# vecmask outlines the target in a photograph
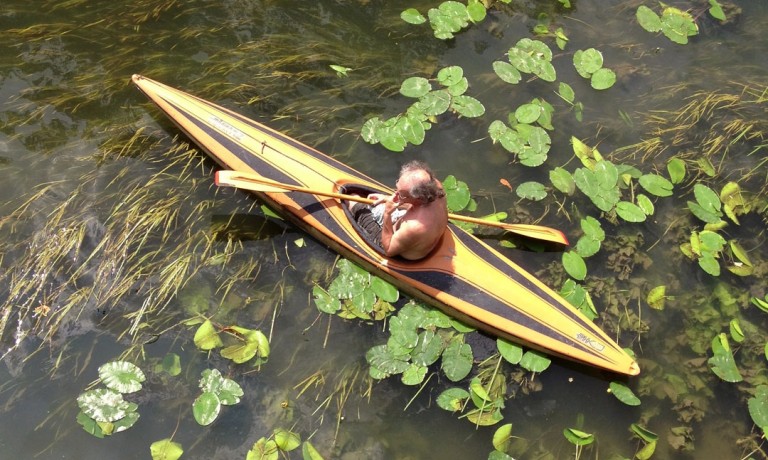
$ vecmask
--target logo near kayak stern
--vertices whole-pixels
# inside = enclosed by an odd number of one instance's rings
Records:
[[[244,137],[244,133],[222,119],[215,116],[210,116],[209,121],[216,129],[229,136],[239,141]]]
[[[599,352],[601,352],[606,348],[603,344],[596,340],[592,339],[588,337],[583,333],[579,333],[576,337],[577,340]]]

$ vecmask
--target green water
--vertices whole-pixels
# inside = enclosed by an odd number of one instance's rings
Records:
[[[708,2],[680,2],[698,18],[699,34],[685,47],[643,30],[634,18],[638,2],[575,1],[569,10],[552,1],[496,4],[487,17],[447,42],[435,39],[427,26],[408,26],[398,18],[403,9],[414,6],[424,13],[439,2],[371,1],[59,1],[27,2],[8,0],[0,10],[0,317],[3,321],[0,375],[0,458],[149,458],[149,444],[169,436],[184,446],[184,458],[243,458],[254,442],[278,428],[293,429],[328,458],[488,458],[494,427],[477,427],[437,407],[436,396],[452,384],[436,370],[424,388],[406,386],[395,377],[368,385],[365,351],[386,341],[383,326],[319,315],[310,297],[314,283],[327,284],[336,255],[295,229],[264,214],[249,195],[212,186],[213,163],[187,147],[181,134],[129,83],[136,72],[224,105],[287,133],[385,182],[393,182],[401,162],[415,157],[429,162],[441,178],[453,173],[474,191],[480,214],[502,209],[518,220],[561,228],[575,244],[581,234],[579,219],[589,214],[599,219],[608,235],[603,252],[588,260],[588,286],[601,313],[600,326],[639,357],[641,377],[623,379],[557,359],[543,375],[525,375],[529,393],[511,381],[502,423],[513,423],[517,458],[573,458],[576,449],[561,434],[568,427],[595,433],[597,440],[580,458],[631,458],[642,445],[628,427],[635,422],[660,435],[654,458],[747,458],[760,441],[747,409],[747,399],[766,378],[765,315],[749,303],[750,296],[765,296],[765,211],[758,207],[726,231],[746,248],[756,269],[751,277],[711,276],[680,254],[679,245],[704,226],[685,209],[694,181],[719,188],[733,180],[757,203],[765,203],[765,147],[766,118],[765,2],[729,3],[729,21],[722,25],[707,15]],[[743,136],[733,135],[711,155],[715,177],[694,173],[678,188],[679,200],[656,200],[656,215],[641,225],[602,216],[584,195],[553,192],[541,203],[519,199],[498,182],[548,181],[550,168],[577,168],[569,140],[575,136],[613,160],[666,175],[666,159],[677,154],[692,164],[712,146],[701,141],[713,132],[728,133],[727,123],[742,117],[755,123]],[[486,105],[486,115],[476,120],[442,116],[422,145],[397,154],[360,140],[360,127],[371,116],[391,117],[409,104],[396,90],[407,76],[431,77],[448,64],[462,66],[471,86],[468,93]],[[102,440],[88,435],[76,422],[76,397],[98,378],[97,367],[124,354],[148,371],[150,378],[136,398],[141,418],[133,428]],[[530,36],[542,12],[564,28],[570,40],[563,52],[548,38],[559,80],[569,82],[586,109],[580,122],[556,94],[557,85],[533,80],[513,86],[500,81],[491,68],[521,38]],[[557,106],[549,161],[540,168],[525,167],[487,137],[488,124],[538,96]],[[195,350],[192,328],[180,324],[197,312],[268,333],[273,355],[259,370]],[[213,426],[200,427],[190,414],[201,370],[215,367],[244,387],[244,401],[224,410]],[[730,319],[738,317],[749,338],[739,347],[732,342],[745,383],[725,383],[706,368],[712,337],[727,330]],[[571,66],[574,50],[597,47],[620,78],[613,88],[598,93]],[[557,290],[565,280],[559,252],[536,253],[500,248]],[[728,95],[753,101],[730,110],[725,102],[675,138],[676,113],[709,95]],[[605,390],[618,378],[642,398],[639,407],[625,406]],[[169,352],[181,356],[182,373],[174,378],[150,370]],[[664,284],[672,297],[662,312],[644,302],[649,288]],[[640,147],[621,149],[658,136],[665,147],[646,156]],[[171,267],[180,267],[185,282],[162,292]],[[494,343],[473,338],[476,356]],[[336,76],[331,64],[353,68],[346,77]]]

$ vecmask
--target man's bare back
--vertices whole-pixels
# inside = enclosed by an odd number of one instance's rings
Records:
[[[446,228],[448,219],[447,203],[442,185],[433,175],[431,171],[425,164],[418,162],[410,162],[404,166],[396,185],[398,190],[391,196],[377,194],[368,195],[375,201],[373,206],[383,206],[383,218],[381,222],[381,246],[387,256],[398,256],[411,260],[416,260],[427,256],[438,243]],[[393,221],[392,215],[398,209],[405,209],[405,214]]]

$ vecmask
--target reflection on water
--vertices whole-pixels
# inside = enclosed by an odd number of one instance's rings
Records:
[[[503,210],[514,220],[562,227],[575,244],[583,215],[597,215],[608,235],[600,253],[589,260],[588,286],[606,330],[638,355],[643,374],[625,381],[642,399],[641,407],[626,407],[605,391],[613,376],[557,359],[548,371],[511,384],[502,423],[512,423],[518,458],[567,458],[575,452],[561,431],[573,426],[595,434],[600,442],[581,457],[633,456],[642,443],[630,436],[629,425],[637,423],[660,435],[655,458],[737,458],[756,447],[745,399],[763,379],[765,320],[748,299],[766,294],[759,280],[765,270],[764,209],[758,208],[725,230],[747,250],[756,268],[753,277],[711,276],[680,255],[678,247],[703,226],[687,214],[685,200],[657,200],[654,221],[630,225],[596,213],[584,196],[553,193],[541,202],[520,201],[498,182],[548,181],[550,167],[524,168],[487,139],[487,123],[537,96],[560,104],[552,85],[537,80],[510,87],[492,73],[492,64],[547,14],[570,37],[566,50],[554,54],[559,79],[571,83],[585,109],[583,123],[559,104],[550,163],[574,170],[569,137],[579,137],[616,161],[664,174],[667,157],[679,156],[698,172],[706,156],[714,174],[691,173],[684,184],[737,182],[757,202],[765,199],[765,4],[749,2],[724,25],[712,20],[700,2],[682,4],[699,18],[700,35],[684,47],[643,31],[634,21],[635,3],[580,1],[567,11],[557,2],[499,5],[485,19],[447,43],[434,39],[427,27],[406,26],[398,17],[407,6],[426,11],[438,2],[311,2],[242,0],[28,3],[10,0],[0,13],[0,274],[0,412],[0,447],[3,458],[116,458],[148,458],[149,443],[171,436],[191,458],[243,458],[254,442],[278,428],[290,428],[310,440],[328,458],[486,458],[495,427],[477,427],[438,408],[434,399],[451,384],[436,372],[423,388],[406,387],[396,378],[370,384],[364,352],[387,341],[384,326],[320,315],[311,299],[313,286],[330,281],[335,255],[286,223],[269,216],[245,193],[212,186],[212,165],[129,85],[130,74],[141,73],[231,108],[299,138],[388,184],[394,181],[401,161],[412,156],[429,161],[440,176],[452,174],[471,185],[482,214]],[[392,155],[357,138],[360,126],[371,116],[392,116],[407,107],[396,91],[405,75],[431,76],[445,65],[462,65],[474,95],[484,103],[488,114],[482,121],[441,117],[420,148]],[[75,398],[97,378],[97,366],[123,355],[142,366],[150,376],[144,390],[130,399],[139,404],[140,421],[132,429],[99,441],[77,426]],[[262,330],[270,337],[272,356],[261,369],[244,368],[194,349],[194,329],[181,323],[195,314]],[[212,427],[198,427],[190,412],[201,370],[217,368],[246,389],[242,403],[226,409]],[[747,383],[726,384],[706,368],[713,336],[727,330],[736,316],[748,339],[734,349]],[[611,91],[593,92],[570,65],[574,50],[597,46],[620,79]],[[565,282],[560,253],[531,245],[532,252],[501,248],[555,288]],[[663,284],[673,296],[663,311],[649,309],[643,298],[651,287]],[[181,355],[183,373],[174,379],[152,369],[169,351]],[[490,338],[472,341],[477,357],[494,348]],[[526,243],[492,234],[485,239],[494,246]],[[336,76],[331,63],[352,68],[347,77]]]

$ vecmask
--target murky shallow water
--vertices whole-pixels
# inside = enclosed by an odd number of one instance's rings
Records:
[[[452,173],[471,185],[482,211],[511,209],[563,229],[576,241],[582,212],[594,213],[582,195],[535,203],[520,201],[498,185],[498,180],[547,182],[548,168],[524,168],[486,138],[488,120],[505,119],[510,109],[537,96],[556,102],[553,86],[537,81],[514,87],[500,82],[489,69],[520,37],[527,37],[543,11],[567,29],[571,42],[555,59],[559,79],[571,83],[586,108],[583,123],[559,111],[550,162],[562,166],[571,156],[569,136],[586,139],[604,154],[649,137],[643,120],[680,109],[697,90],[715,94],[743,84],[765,89],[765,4],[746,1],[733,23],[716,25],[699,5],[701,35],[684,47],[642,31],[634,20],[635,3],[575,2],[571,10],[557,9],[551,1],[500,8],[447,44],[399,21],[399,12],[411,5],[424,11],[435,3],[383,2],[200,1],[175,5],[172,1],[27,3],[10,0],[0,14],[0,121],[0,185],[3,313],[11,312],[2,334],[3,352],[19,342],[0,367],[0,449],[7,458],[147,458],[150,442],[173,436],[192,458],[242,458],[255,441],[278,427],[295,429],[329,458],[486,458],[494,428],[477,428],[436,407],[435,398],[450,382],[435,374],[421,392],[392,378],[375,384],[367,395],[365,351],[387,340],[380,326],[319,315],[310,298],[313,282],[325,283],[336,256],[294,229],[264,216],[249,196],[230,190],[212,189],[212,164],[199,154],[186,152],[176,130],[129,84],[130,75],[138,72],[215,101],[286,132],[385,182],[393,181],[400,163],[414,156],[429,161],[441,177]],[[692,344],[726,330],[736,291],[764,296],[759,279],[721,276],[723,283],[670,255],[687,236],[676,227],[668,234],[683,202],[658,202],[655,223],[603,225],[618,247],[642,235],[637,253],[654,262],[646,268],[641,257],[623,264],[635,271],[629,279],[598,285],[593,292],[604,304],[633,290],[666,283],[682,300],[661,313],[648,308],[637,294],[627,308],[651,328],[641,334],[624,329],[618,339],[638,353],[645,374],[627,382],[644,400],[638,409],[623,405],[605,390],[613,377],[558,360],[540,377],[541,391],[508,399],[504,419],[529,447],[520,458],[566,458],[575,452],[561,432],[580,423],[600,441],[581,458],[631,457],[638,446],[628,427],[637,422],[661,435],[655,458],[737,458],[746,448],[751,422],[744,399],[751,386],[737,387],[703,374],[690,362],[709,355]],[[395,91],[405,75],[430,75],[445,65],[462,65],[471,83],[470,94],[484,102],[489,113],[481,120],[446,118],[429,131],[424,145],[396,155],[362,142],[357,134],[366,117],[390,116],[406,107]],[[148,370],[169,351],[181,355],[183,373],[174,379],[154,374],[138,397],[140,420],[132,429],[100,441],[76,425],[76,397],[96,379],[98,366],[123,354],[131,344],[145,344],[130,356]],[[272,357],[261,370],[247,370],[194,350],[193,329],[179,324],[196,310],[271,333]],[[242,403],[226,409],[212,427],[199,427],[190,414],[201,370],[215,367],[239,382],[246,392]],[[145,319],[153,325],[130,335],[147,291],[159,283],[160,268],[189,256],[191,279],[156,315]],[[620,76],[617,85],[606,93],[591,91],[570,66],[572,50],[597,46]],[[557,288],[563,280],[559,253],[535,254],[503,249]],[[121,225],[134,222],[129,206],[159,215],[163,225],[135,227],[149,235],[143,246],[120,246]],[[734,144],[734,154],[722,157],[721,181],[738,180],[746,169],[763,169],[764,150],[748,156]],[[763,224],[760,217],[748,216],[730,235],[746,240],[756,266],[765,264],[764,235],[751,236]],[[589,260],[590,276],[600,280],[615,278],[616,249]],[[757,336],[764,335],[765,321],[742,294],[735,308]],[[80,245],[48,264],[46,248],[61,247],[81,228]],[[693,437],[681,452],[673,428],[690,428]],[[81,288],[90,294],[61,315],[63,303]],[[49,321],[30,310],[50,306],[52,318],[61,318],[54,335]],[[355,69],[342,79],[327,67],[334,63]],[[130,263],[133,250],[150,256],[145,265]],[[211,254],[228,254],[226,264],[205,264]],[[117,296],[124,285],[104,282],[127,277],[136,283]],[[312,374],[325,378],[301,392]],[[141,129],[148,138],[134,144],[134,134]],[[670,146],[668,156],[693,146]],[[701,326],[704,331],[686,339],[686,332]],[[626,112],[634,123],[623,122],[618,111]],[[765,362],[749,372],[765,374]],[[31,288],[17,294],[25,279]],[[642,378],[669,383],[656,386]],[[765,101],[755,112],[765,115]]]

